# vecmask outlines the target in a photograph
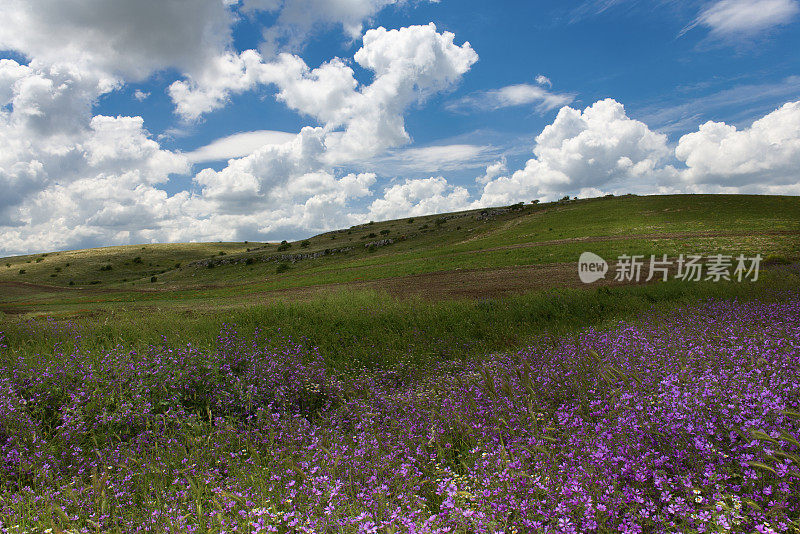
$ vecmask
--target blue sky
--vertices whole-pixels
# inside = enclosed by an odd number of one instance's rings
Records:
[[[147,0],[132,3],[122,0],[5,1],[3,19],[16,21],[0,29],[0,182],[0,254],[118,244],[174,241],[291,239],[366,221],[572,195],[591,196],[609,193],[749,193],[800,194],[800,9],[799,0],[591,0],[580,2],[373,0]]]

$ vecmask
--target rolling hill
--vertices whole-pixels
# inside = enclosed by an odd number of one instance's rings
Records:
[[[628,195],[537,204],[524,204],[363,224],[290,243],[203,243],[131,245],[10,257],[0,260],[0,308],[5,314],[70,312],[131,305],[188,308],[238,307],[273,299],[297,299],[333,287],[376,289],[400,296],[423,296],[429,298],[481,298],[548,288],[580,285],[574,268],[580,252],[589,250],[611,260],[622,254],[730,254],[761,255],[773,262],[800,257],[800,197],[703,195],[647,196]]]

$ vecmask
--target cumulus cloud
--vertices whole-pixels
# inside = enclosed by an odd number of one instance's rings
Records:
[[[341,153],[343,158],[368,156],[386,148],[408,142],[410,138],[404,127],[403,113],[408,106],[456,83],[479,58],[468,42],[458,45],[454,43],[454,34],[450,32],[438,33],[435,25],[431,23],[425,26],[414,26],[393,30],[387,30],[381,27],[365,32],[363,47],[356,52],[354,59],[361,66],[374,72],[374,79],[371,84],[354,93],[338,121],[344,124],[343,133],[332,136],[330,142],[336,152]]]
[[[255,83],[272,83],[276,80],[256,80],[254,66],[275,59],[273,52],[301,47],[313,28],[320,24],[340,25],[352,41],[360,37],[363,23],[389,5],[407,3],[403,0],[245,0],[240,8],[237,1],[203,0],[145,0],[134,2],[123,0],[90,0],[79,2],[63,2],[55,0],[10,0],[3,6],[5,23],[0,28],[0,49],[15,50],[43,65],[68,65],[108,81],[136,81],[148,78],[152,73],[172,68],[185,76],[169,88],[179,116],[192,120],[223,106],[231,94],[252,88]],[[265,30],[265,42],[260,53],[254,50],[236,52],[232,44],[232,27],[239,16],[255,11],[267,11],[276,14],[275,23]]]
[[[291,108],[323,125],[305,128],[295,135],[278,132],[251,132],[225,138],[185,155],[162,149],[145,128],[141,118],[92,116],[92,109],[99,96],[117,87],[121,80],[102,70],[85,68],[79,63],[51,63],[35,58],[26,66],[8,59],[0,62],[0,139],[5,147],[0,156],[0,185],[11,192],[0,201],[0,230],[6,252],[157,240],[224,239],[276,236],[293,237],[351,223],[353,201],[369,196],[377,175],[370,173],[341,174],[337,166],[404,144],[410,139],[402,118],[407,107],[455,84],[478,58],[468,43],[457,45],[451,32],[438,32],[433,24],[392,30],[380,28],[367,32],[354,60],[374,75],[370,84],[360,85],[346,61],[335,58],[312,70],[300,57],[285,53],[267,62],[257,51],[216,53],[205,67],[169,88],[179,111],[190,118],[224,104],[230,93],[269,83],[277,87],[277,98]],[[161,187],[174,174],[189,174],[190,164],[231,156],[227,166],[219,171],[204,169],[193,177],[194,191],[168,195]]]
[[[529,159],[523,168],[509,174],[502,161],[488,166],[485,175],[476,180],[485,185],[474,206],[502,205],[533,199],[554,200],[566,194],[596,196],[607,193],[667,193],[690,192],[800,194],[800,179],[797,174],[800,163],[800,102],[791,102],[755,121],[748,127],[741,130],[727,123],[710,121],[700,126],[698,131],[684,135],[674,148],[669,146],[665,136],[651,130],[646,124],[628,117],[622,105],[610,98],[596,103],[582,111],[566,107],[561,109],[554,122],[545,128],[536,139],[533,158]]]
[[[223,107],[232,93],[241,93],[254,87],[258,80],[255,72],[262,63],[262,57],[255,50],[247,50],[241,53],[229,51],[213,57],[207,61],[203,68],[193,75],[188,75],[186,79],[177,80],[169,86],[168,92],[174,103],[178,114],[187,121],[195,121],[204,114]]]
[[[231,95],[247,91],[259,84],[278,86],[280,98],[299,111],[313,116],[343,109],[342,98],[352,98],[358,84],[351,69],[341,60],[336,58],[312,70],[296,55],[284,51],[297,49],[312,27],[319,23],[340,23],[353,40],[361,36],[362,22],[388,5],[405,2],[401,0],[289,0],[245,2],[242,8],[244,12],[261,10],[279,13],[276,23],[265,31],[265,42],[260,51],[248,50],[238,54],[229,50],[206,62],[206,68],[173,83],[169,90],[178,112],[186,120],[196,120],[204,114],[224,106]],[[391,63],[394,76],[404,70],[397,61],[392,62],[393,46],[398,46],[396,59],[404,58],[421,67],[424,62],[443,70],[417,74],[416,79],[427,84],[426,90],[436,91],[435,82],[448,84],[448,78],[461,76],[478,58],[469,45],[455,46],[451,32],[437,33],[434,24],[426,26],[414,26],[390,31],[381,27],[366,32],[363,37],[363,45],[354,58],[361,66],[374,72],[379,77],[390,73],[380,71]],[[409,51],[416,46],[429,46],[429,50],[417,49],[418,57],[410,58]],[[276,46],[276,41],[286,37],[293,45],[286,47]],[[370,62],[379,58],[390,61],[384,65]]]
[[[195,181],[203,187],[203,199],[218,202],[217,210],[232,212],[251,209],[251,199],[260,195],[266,198],[270,195],[290,195],[274,199],[278,201],[291,200],[293,192],[285,187],[292,178],[312,173],[323,166],[321,159],[324,152],[324,133],[321,128],[306,127],[289,143],[278,145],[267,145],[247,157],[233,160],[221,171],[205,169],[196,175]]]
[[[800,4],[795,0],[719,0],[702,10],[690,28],[700,25],[709,29],[713,35],[721,37],[755,34],[773,27],[789,23],[800,11]]]
[[[406,180],[402,183],[391,186],[385,190],[382,198],[375,199],[370,205],[367,213],[359,219],[363,220],[384,220],[410,216],[424,215],[449,212],[468,209],[470,205],[469,193],[465,188],[451,185],[442,176],[423,179]]]
[[[487,166],[484,176],[476,178],[476,182],[480,184],[486,184],[507,173],[508,169],[505,160],[499,160]]]
[[[3,247],[8,251],[42,250],[80,245],[86,243],[124,243],[146,231],[172,215],[167,205],[177,203],[185,194],[169,198],[155,186],[166,181],[171,174],[185,174],[189,171],[188,163],[181,155],[162,150],[143,128],[141,118],[94,116],[87,127],[68,138],[61,136],[56,144],[51,139],[40,139],[38,144],[28,143],[14,154],[14,163],[0,162],[0,183],[15,193],[0,202],[0,230],[3,236]],[[23,126],[15,125],[13,114],[5,117],[0,129],[0,137]]]
[[[730,187],[767,186],[797,186],[800,182],[797,171],[800,167],[800,101],[789,103],[757,120],[748,128],[739,130],[733,125],[710,121],[700,126],[699,131],[681,136],[675,151],[676,157],[688,167],[683,174],[684,181],[694,184],[713,184]]]
[[[537,78],[538,85],[526,84],[515,84],[492,90],[474,93],[448,104],[448,108],[454,111],[463,110],[496,110],[504,108],[528,105],[535,105],[535,109],[541,113],[570,104],[574,101],[576,95],[568,93],[557,93],[549,91],[542,87],[550,82],[545,76],[541,81]]]
[[[95,173],[110,176],[126,177],[133,180],[132,185],[164,183],[170,174],[185,174],[189,171],[187,159],[179,154],[162,150],[156,141],[152,140],[143,126],[143,119],[139,117],[122,117],[94,116],[90,123],[90,132],[80,146],[86,163]]]
[[[202,194],[192,202],[203,212],[241,216],[262,233],[286,228],[289,220],[308,231],[326,229],[322,225],[349,221],[345,206],[348,198],[359,198],[370,194],[369,188],[376,176],[368,173],[336,179],[330,169],[333,165],[375,155],[388,148],[405,143],[410,138],[404,129],[403,112],[408,105],[456,82],[478,57],[467,43],[457,46],[451,33],[438,33],[433,24],[392,30],[378,29],[365,33],[363,47],[356,52],[354,60],[375,74],[372,83],[361,88],[355,80],[352,69],[337,58],[315,69],[309,69],[299,57],[282,54],[277,63],[263,63],[253,69],[260,80],[270,80],[280,88],[277,97],[289,107],[318,120],[325,126],[304,128],[293,141],[279,145],[264,146],[246,157],[232,161],[221,172],[205,168],[194,179],[202,188]],[[253,210],[262,215],[252,217]]]
[[[369,85],[359,86],[350,67],[340,60],[335,59],[315,69],[310,69],[297,57],[283,56],[280,69],[270,64],[264,66],[263,77],[272,80],[279,88],[278,97],[290,108],[315,118],[331,131],[326,140],[332,162],[337,163],[359,157],[368,157],[388,148],[406,143],[410,138],[404,127],[403,113],[410,105],[452,85],[477,61],[477,55],[467,41],[460,46],[454,43],[454,34],[447,32],[438,33],[433,23],[423,26],[412,26],[394,30],[387,30],[381,27],[365,32],[362,47],[354,54],[354,60],[362,67],[374,73],[374,78]]]
[[[467,41],[460,46],[454,43],[454,34],[446,32],[439,33],[433,23],[423,26],[412,26],[390,31],[382,27],[366,31],[362,46],[354,55],[354,61],[375,75],[369,85],[359,85],[351,66],[337,57],[312,70],[300,57],[283,53],[275,61],[265,61],[256,51],[247,51],[237,56],[232,55],[220,64],[217,74],[204,81],[177,81],[169,89],[181,115],[188,119],[195,119],[204,113],[223,105],[230,93],[248,90],[258,84],[272,84],[278,88],[277,97],[291,109],[315,119],[331,132],[327,139],[331,161],[337,163],[357,157],[367,157],[387,148],[405,143],[410,140],[404,126],[403,113],[410,105],[452,85],[477,61],[478,57]]]
[[[33,62],[27,66],[21,65],[12,60],[3,60],[0,70],[4,71],[5,89],[0,89],[5,94],[6,104],[11,104],[13,111],[13,121],[20,133],[26,130],[29,134],[47,137],[58,135],[66,135],[86,128],[91,117],[92,106],[99,96],[112,90],[115,86],[114,80],[102,76],[95,72],[86,72],[74,66],[65,64],[49,66]]]
[[[370,85],[359,86],[351,68],[342,60],[334,59],[312,70],[297,56],[283,54],[274,62],[265,62],[252,67],[251,72],[260,83],[268,81],[278,87],[277,97],[289,107],[320,122],[324,126],[304,128],[290,143],[262,146],[247,157],[233,160],[223,170],[204,169],[194,178],[203,191],[190,202],[198,212],[213,213],[215,219],[236,215],[238,228],[246,227],[261,234],[302,227],[306,232],[349,223],[352,218],[346,208],[348,199],[367,197],[376,178],[371,172],[336,178],[331,168],[374,156],[389,148],[406,143],[410,139],[404,127],[403,113],[409,105],[457,82],[478,57],[468,44],[455,45],[453,33],[438,33],[433,24],[392,30],[380,28],[366,32],[363,46],[355,53],[354,60],[375,74]]]
[[[0,107],[5,106],[10,103],[14,95],[14,88],[17,82],[25,78],[30,75],[31,70],[28,66],[19,64],[18,62],[8,59],[0,59]]]
[[[170,173],[180,166],[164,159],[156,144],[146,143],[141,121],[133,123],[112,123],[99,116],[92,118],[91,109],[94,100],[109,89],[109,81],[68,65],[49,66],[34,62],[29,65],[21,65],[12,60],[1,60],[0,65],[0,93],[4,105],[11,104],[0,112],[0,184],[4,193],[0,202],[0,224],[19,228],[32,220],[22,207],[23,203],[59,184],[69,184],[79,179],[82,174],[110,173],[115,165],[141,164],[142,168],[126,172],[139,172],[141,180],[149,182],[162,164]],[[119,159],[111,162],[110,150],[120,149]],[[54,213],[43,211],[49,218]]]
[[[651,188],[654,174],[670,156],[666,136],[653,132],[644,123],[628,118],[623,105],[609,98],[595,103],[582,111],[567,107],[561,109],[553,123],[547,126],[537,138],[533,152],[535,157],[527,161],[525,167],[508,176],[500,176],[486,181],[479,205],[500,205],[533,198],[552,199],[562,196],[566,192],[596,187],[635,190]]]
[[[338,178],[323,165],[324,145],[324,131],[320,128],[305,127],[291,142],[278,145],[266,145],[244,158],[233,160],[221,171],[206,169],[197,174],[195,181],[203,188],[201,193],[189,201],[189,209],[209,215],[212,220],[226,221],[229,228],[239,231],[245,230],[262,235],[282,231],[291,233],[325,230],[350,223],[346,209],[348,201],[370,195],[370,186],[377,180],[373,173],[351,174]]]
[[[226,49],[230,41],[233,13],[219,0],[90,0],[78,2],[65,2],[61,0],[5,0],[3,7],[4,24],[0,25],[0,49],[16,50],[46,65],[64,64],[79,65],[84,70],[99,71],[112,78],[143,79],[155,71],[171,67],[190,73],[202,71],[206,62]]]

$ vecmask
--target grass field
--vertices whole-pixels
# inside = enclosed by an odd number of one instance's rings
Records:
[[[800,328],[800,198],[695,195],[602,198],[376,222],[292,243],[221,243],[127,246],[6,258],[0,267],[0,528],[9,532],[320,532],[331,533],[800,532]],[[616,283],[580,284],[575,261],[587,249],[610,260],[621,254],[761,254],[765,259],[758,281]]]
[[[580,253],[588,249],[608,259],[627,254],[742,254],[782,259],[800,258],[800,201],[795,197],[684,195],[604,198],[493,209],[366,224],[293,243],[218,243],[128,246],[34,255],[0,259],[0,310],[6,314],[77,313],[125,308],[228,309],[276,301],[305,299],[326,288],[381,290],[399,297],[420,296],[437,299],[457,297],[487,298],[555,287],[579,286],[574,266]]]

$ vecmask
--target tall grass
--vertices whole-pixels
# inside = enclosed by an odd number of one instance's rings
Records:
[[[78,342],[86,350],[108,350],[120,345],[135,350],[166,343],[178,346],[189,343],[198,348],[215,346],[219,330],[226,324],[235,324],[241,333],[248,335],[258,331],[262,337],[276,340],[291,338],[309,348],[317,348],[329,366],[374,366],[412,359],[420,361],[476,357],[487,353],[510,350],[528,345],[547,335],[556,335],[583,327],[601,325],[655,310],[665,310],[681,304],[709,297],[757,298],[778,295],[800,285],[798,272],[785,268],[778,272],[764,272],[759,283],[685,283],[674,281],[643,286],[552,290],[496,299],[432,301],[422,299],[402,300],[374,291],[332,291],[304,301],[272,303],[245,308],[189,312],[150,308],[96,312],[76,319],[15,321],[10,317],[0,324],[10,351],[27,354],[48,354],[58,342],[63,349]]]

